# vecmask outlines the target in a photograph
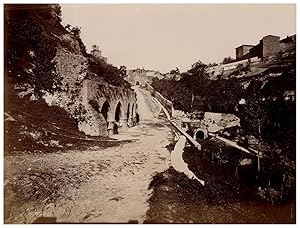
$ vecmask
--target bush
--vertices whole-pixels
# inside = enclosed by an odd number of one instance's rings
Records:
[[[7,56],[5,60],[6,66],[10,72],[9,76],[20,82],[29,83],[34,89],[35,96],[41,97],[43,91],[53,92],[53,85],[59,81],[55,72],[54,64],[52,61],[56,53],[56,43],[53,36],[47,36],[41,23],[41,19],[49,21],[54,26],[60,23],[60,7],[56,5],[5,5],[5,32],[6,36],[5,49],[7,53]],[[32,68],[33,73],[30,74],[26,72],[27,68]],[[29,51],[34,54],[33,55],[29,55]]]

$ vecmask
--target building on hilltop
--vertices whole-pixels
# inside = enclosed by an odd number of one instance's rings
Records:
[[[282,40],[281,41],[279,36],[269,35],[267,35],[262,38],[257,45],[253,46],[254,45],[242,45],[236,48],[236,61],[240,60],[247,59],[254,57],[263,58],[273,56],[280,52],[280,51],[284,52],[288,50],[289,49],[295,48],[296,40],[296,35],[290,36]]]
[[[98,46],[94,45],[93,44],[93,49],[91,50],[91,54],[98,59],[103,60],[106,64],[107,62],[107,58],[103,56],[101,51],[100,50]]]
[[[132,85],[138,85],[145,86],[147,82],[148,83],[151,83],[153,79],[154,78],[163,79],[164,77],[164,75],[160,73],[161,72],[154,70],[150,70],[142,69],[136,68],[138,69],[128,70],[128,77],[124,78]]]
[[[232,77],[232,74],[237,68],[242,66],[245,67],[250,64],[255,64],[267,59],[271,60],[275,56],[279,55],[285,58],[288,56],[294,56],[296,52],[296,33],[295,35],[289,36],[281,40],[279,36],[269,35],[265,36],[261,39],[257,45],[241,45],[235,48],[236,52],[236,58],[234,62],[224,64],[222,63],[215,65],[208,66],[207,71],[211,80],[216,80],[219,78],[223,78]],[[242,73],[238,76],[241,77]]]
[[[249,53],[250,49],[251,49],[255,46],[253,45],[242,45],[236,48],[236,59],[240,59],[241,58],[247,54]]]

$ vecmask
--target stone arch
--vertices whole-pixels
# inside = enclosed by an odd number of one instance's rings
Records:
[[[207,138],[207,132],[205,130],[198,128],[199,129],[195,129],[194,134],[194,139],[197,141],[201,141]]]
[[[132,110],[131,113],[133,119],[135,116],[135,106],[136,106],[134,102],[132,106]]]
[[[107,123],[108,121],[108,114],[110,110],[110,105],[108,101],[106,100],[103,104],[101,110],[102,111],[100,111],[104,118]]]
[[[140,85],[140,81],[136,81],[136,85]]]
[[[130,110],[130,103],[128,103],[127,111],[126,116],[127,122],[130,118],[130,113],[131,115]]]
[[[115,116],[114,117],[116,122],[119,122],[122,117],[122,113],[123,115],[122,110],[122,105],[120,101],[119,101],[116,106],[115,111]]]

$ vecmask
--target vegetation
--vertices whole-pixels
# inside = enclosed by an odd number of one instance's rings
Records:
[[[172,75],[179,75],[180,74],[180,70],[176,67],[176,69],[171,70],[170,73]]]
[[[130,88],[130,84],[126,81],[123,79],[123,75],[120,75],[125,72],[123,72],[119,69],[111,64],[106,63],[104,60],[100,59],[97,58],[91,55],[89,55],[89,64],[88,68],[90,72],[94,73],[99,76],[103,78],[104,78],[105,81],[115,86],[124,86],[128,88]]]
[[[127,70],[126,66],[121,66],[119,67],[120,75],[123,79],[124,78],[127,76]]]
[[[166,79],[153,79],[152,85],[155,89],[168,99],[174,103],[174,108],[190,112],[194,110],[208,111],[229,113],[233,113],[238,102],[242,91],[241,85],[233,82],[233,79],[227,80],[209,80],[206,70],[206,65],[199,61],[192,65],[191,69],[181,74],[181,79],[177,81],[173,79],[168,80]]]
[[[181,74],[181,78],[178,82],[172,79],[153,80],[152,85],[155,89],[168,99],[174,102],[174,108],[182,110],[192,114],[197,110],[200,112],[207,111],[227,113],[232,113],[236,115],[240,118],[243,135],[246,136],[253,135],[257,140],[259,150],[265,157],[261,165],[260,173],[258,173],[257,186],[263,187],[268,189],[266,197],[273,202],[276,199],[283,200],[293,191],[295,184],[296,126],[296,105],[295,101],[296,79],[294,59],[285,60],[277,60],[276,66],[271,66],[260,77],[250,78],[236,78],[212,80],[207,79],[206,66],[200,61],[193,64],[190,70]],[[251,71],[250,63],[238,66],[235,74],[246,74]],[[247,103],[239,105],[239,102],[243,97]],[[275,198],[274,192],[279,193]],[[274,77],[274,73],[279,75]],[[249,86],[244,87],[245,83]],[[201,115],[197,118],[201,119]]]
[[[296,104],[294,100],[285,96],[285,91],[296,91],[295,74],[286,72],[279,77],[271,79],[263,86],[263,82],[252,81],[245,92],[246,104],[239,108],[238,114],[241,119],[241,125],[248,133],[256,136],[261,144],[265,144],[267,146],[260,147],[261,151],[266,157],[262,166],[262,170],[260,176],[260,181],[261,185],[267,187],[270,200],[273,201],[272,196],[269,192],[271,188],[276,190],[281,195],[277,197],[283,200],[294,187],[296,152]]]
[[[52,60],[56,53],[56,39],[52,36],[43,36],[43,24],[39,22],[43,20],[58,30],[64,31],[60,23],[61,21],[61,13],[59,5],[7,5],[5,8],[5,41],[7,54],[5,59],[6,69],[10,72],[9,76],[19,81],[27,83],[33,87],[35,95],[40,96],[42,95],[42,91],[52,92],[56,84],[59,84],[59,80],[55,72],[54,63]],[[34,62],[34,66],[31,65],[30,62]]]
[[[224,58],[222,63],[225,64],[230,63],[235,61],[236,60],[231,57],[229,56]]]
[[[61,7],[56,4],[32,5],[5,5],[5,49],[7,53],[5,57],[6,70],[5,75],[9,77],[12,81],[19,83],[28,83],[33,89],[36,97],[41,97],[46,91],[51,93],[59,88],[61,79],[56,72],[54,59],[58,47],[61,46],[71,51],[75,51],[73,43],[68,43],[67,41],[59,39],[62,35],[68,34],[75,42],[78,42],[81,54],[87,58],[89,63],[89,70],[105,80],[112,85],[129,87],[129,84],[122,78],[126,76],[126,68],[123,66],[119,69],[103,60],[95,58],[96,57],[86,52],[86,48],[80,37],[81,29],[76,26],[66,25],[64,28],[61,24]]]

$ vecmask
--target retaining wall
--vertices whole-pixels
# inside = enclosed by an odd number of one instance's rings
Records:
[[[165,98],[150,85],[151,84],[146,83],[145,86],[147,90],[151,93],[151,95],[157,99],[167,111],[170,116],[173,117],[174,111],[173,103],[172,102]]]

